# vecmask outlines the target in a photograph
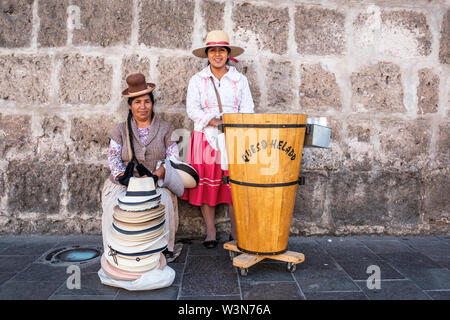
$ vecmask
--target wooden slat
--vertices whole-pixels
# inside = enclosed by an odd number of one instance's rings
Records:
[[[248,268],[257,263],[265,259],[265,257],[263,256],[258,256],[252,255],[242,254],[232,259],[234,260],[233,261],[233,265],[240,268]]]

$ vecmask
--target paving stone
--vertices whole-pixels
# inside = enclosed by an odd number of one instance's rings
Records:
[[[49,300],[68,300],[72,301],[77,300],[114,300],[116,296],[114,295],[56,295],[52,294],[48,299]]]
[[[262,281],[282,282],[287,281],[294,281],[293,274],[287,271],[286,267],[286,263],[266,263],[260,262],[248,268],[248,272],[247,276],[240,276],[240,283],[251,281],[255,282]]]
[[[72,295],[77,296],[88,295],[103,296],[101,295],[111,296],[116,294],[120,290],[115,287],[104,285],[101,282],[97,273],[98,272],[92,273],[81,273],[80,278],[80,289],[69,289],[65,281],[62,284],[55,292],[54,295],[61,295],[65,296]],[[66,280],[70,275],[71,274],[66,274]]]
[[[347,259],[341,259],[337,260],[338,263],[353,280],[367,280],[372,274],[373,276],[373,271],[368,273],[367,271],[370,266],[375,266],[379,267],[380,271],[380,275],[382,280],[391,279],[404,279],[405,277],[394,269],[387,263],[380,259],[364,258],[359,260]]]
[[[392,280],[386,281],[380,280],[380,289],[368,289],[366,281],[357,281],[356,283],[367,296],[372,300],[430,300],[430,298],[416,285],[412,282],[408,280]]]
[[[205,22],[205,28],[206,32],[214,30],[224,30],[224,15],[225,3],[218,2],[209,0],[204,0],[201,5],[203,18]]]
[[[7,281],[12,278],[15,274],[14,272],[0,272],[0,286]]]
[[[19,0],[15,1],[2,1],[0,4],[0,47],[7,47],[11,48],[22,47],[27,47],[31,44],[32,28],[33,19],[32,12],[33,1],[25,0]]]
[[[113,72],[112,66],[106,63],[103,57],[87,56],[63,54],[57,57],[61,65],[61,69],[59,73],[59,99],[61,103],[74,104],[104,104],[108,103],[111,97],[111,88]]]
[[[34,281],[51,282],[55,282],[59,284],[64,283],[69,278],[70,274],[66,273],[66,267],[58,266],[53,266],[37,263],[33,263],[15,275],[11,280],[15,282],[20,281]]]
[[[421,288],[425,290],[450,290],[450,270],[442,268],[420,268],[409,266],[402,266],[400,270],[406,277],[412,281]]]
[[[435,74],[432,70],[427,68],[419,69],[419,84],[417,88],[418,109],[416,113],[421,114],[434,113],[438,111],[439,105],[439,86],[440,80],[439,76]]]
[[[319,55],[339,55],[344,53],[346,40],[344,31],[345,15],[337,10],[318,7],[308,7],[302,6],[297,8],[295,15],[295,38],[297,45],[297,49],[300,54]]]
[[[389,62],[380,62],[374,65],[362,67],[359,71],[352,73],[351,78],[353,98],[352,96],[352,104],[353,110],[357,112],[382,112],[386,113],[397,112],[405,112],[406,110],[403,104],[403,90],[400,69],[397,65]]]
[[[0,254],[1,255],[11,255],[32,256],[38,256],[43,254],[49,250],[55,247],[56,243],[48,242],[43,242],[37,241],[35,242],[17,243],[9,246],[3,251]]]
[[[38,35],[38,45],[42,47],[57,47],[66,45],[67,37],[67,12],[69,1],[67,0],[61,0],[56,2],[52,0],[40,0],[38,6],[39,26],[40,24]]]
[[[57,282],[31,281],[9,281],[3,284],[0,288],[0,300],[44,300],[51,296],[52,293],[61,285]]]
[[[189,273],[185,272],[183,276],[182,285],[180,293],[180,296],[188,296],[231,295],[238,295],[240,292],[238,284],[238,277],[236,272],[224,272],[217,269],[204,273],[202,268],[195,273]]]
[[[443,18],[441,28],[440,40],[439,55],[439,61],[444,64],[450,64],[450,9],[448,9],[444,15]]]
[[[324,112],[330,110],[341,110],[342,106],[339,87],[336,82],[335,74],[324,69],[320,64],[309,65],[301,64],[301,84],[299,93],[300,97],[300,104],[303,112],[308,113],[309,111],[316,112]]]
[[[241,282],[242,299],[245,300],[304,300],[304,296],[303,296],[295,282]]]
[[[352,280],[343,270],[323,269],[309,269],[307,270],[298,270],[294,275],[302,290],[306,294],[308,292],[333,291],[359,291],[358,287],[355,284]]]
[[[287,8],[273,8],[253,5],[249,3],[242,3],[234,6],[232,16],[234,27],[234,38],[236,38],[236,43],[256,43],[259,50],[269,50],[274,53],[279,54],[283,54],[287,52],[287,44],[289,29],[289,13]]]
[[[0,78],[3,80],[0,83],[0,99],[9,101],[13,101],[19,104],[39,104],[48,103],[50,96],[50,91],[52,66],[51,57],[46,55],[36,55],[12,54],[10,55],[0,55]]]
[[[185,274],[204,274],[212,272],[235,273],[233,265],[232,267],[232,262],[228,256],[216,256],[212,255],[208,256],[194,256],[192,251],[190,251],[186,261]],[[214,250],[212,249],[206,249],[209,250]]]
[[[178,295],[179,290],[179,286],[171,286],[169,287],[151,290],[141,291],[128,291],[120,288],[115,300],[176,300]]]
[[[450,300],[450,290],[444,290],[440,291],[424,291],[427,295],[432,296],[430,297],[434,300]]]
[[[122,44],[129,44],[131,36],[132,12],[132,2],[125,0],[99,0],[94,2],[86,0],[76,0],[71,2],[80,8],[80,20],[81,28],[73,28],[73,44],[82,46],[87,45],[99,45],[103,47]]]
[[[305,292],[306,300],[368,300],[367,296],[363,294],[365,293],[359,292],[307,292],[306,294]]]
[[[195,6],[194,1],[190,0],[153,0],[150,6],[147,2],[140,1],[139,28],[139,42],[151,47],[156,47],[174,49],[190,49],[192,36],[194,25],[194,10]]]
[[[376,254],[379,254],[390,253],[394,254],[398,252],[409,252],[413,250],[405,244],[403,243],[399,240],[362,240],[363,243],[372,251]]]
[[[240,295],[222,295],[220,296],[216,295],[214,296],[183,296],[178,299],[181,300],[224,300],[228,301],[237,300],[241,300]]]
[[[386,253],[381,253],[377,255],[395,267],[400,270],[404,267],[431,268],[438,268],[439,266],[432,260],[426,256],[421,253],[412,251],[406,251],[402,252]]]
[[[16,273],[21,271],[25,269],[37,259],[39,257],[36,255],[31,256],[29,255],[19,255],[15,254],[17,255],[1,255],[2,260],[0,266],[0,272],[4,273]]]

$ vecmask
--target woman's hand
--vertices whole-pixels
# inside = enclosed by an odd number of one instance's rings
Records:
[[[153,174],[157,176],[158,176],[158,180],[164,180],[165,174],[165,167],[161,165],[157,170],[153,171]]]
[[[214,118],[210,120],[208,124],[210,126],[219,127],[217,126],[221,124],[224,122],[220,119],[218,118]]]

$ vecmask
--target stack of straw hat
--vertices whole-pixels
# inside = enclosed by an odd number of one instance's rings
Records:
[[[107,230],[106,239],[109,250],[102,255],[101,262],[101,266],[105,274],[112,279],[130,281],[138,279],[142,274],[149,271],[160,267],[160,262],[161,252],[165,250],[167,246],[167,240],[164,233],[165,227],[165,208],[161,201],[161,194],[156,190],[153,178],[138,178],[132,177],[130,179],[127,191],[118,198],[118,205],[114,207],[113,221],[109,229]]]

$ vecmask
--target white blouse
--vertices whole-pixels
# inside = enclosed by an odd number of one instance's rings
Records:
[[[190,79],[187,91],[186,105],[188,117],[194,121],[194,131],[203,132],[210,120],[216,117],[219,118],[221,114],[219,109],[215,91],[210,78],[212,76],[222,104],[223,113],[254,113],[254,105],[247,78],[241,73],[237,71],[235,67],[227,65],[228,71],[219,81],[213,74],[209,65],[196,74]]]

